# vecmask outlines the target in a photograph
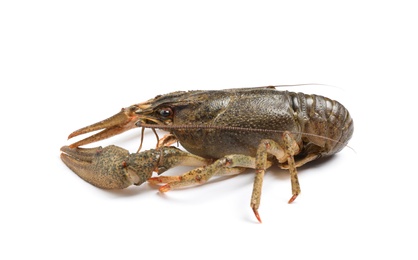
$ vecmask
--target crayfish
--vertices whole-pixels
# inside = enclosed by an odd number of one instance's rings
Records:
[[[292,190],[291,203],[301,193],[297,173],[297,168],[322,156],[329,156],[338,152],[346,146],[353,133],[353,121],[347,109],[338,102],[322,96],[276,90],[273,86],[259,88],[248,88],[204,91],[180,91],[158,96],[147,101],[124,108],[114,116],[71,133],[69,138],[94,131],[104,129],[98,133],[70,145],[61,148],[61,158],[66,165],[80,177],[94,186],[105,189],[122,189],[132,185],[139,185],[147,181],[151,183],[162,185],[159,190],[163,192],[192,185],[203,184],[215,176],[230,174],[239,174],[248,168],[255,169],[255,178],[250,205],[257,219],[262,222],[258,211],[260,203],[262,184],[266,169],[276,163],[280,168],[289,170]],[[159,140],[155,149],[130,154],[127,150],[113,145],[102,148],[78,148],[81,146],[107,138],[137,127],[165,130],[169,133]],[[179,176],[165,176],[159,174],[178,165],[188,165],[196,168]],[[170,146],[177,142],[187,151]],[[152,177],[154,171],[159,175]]]

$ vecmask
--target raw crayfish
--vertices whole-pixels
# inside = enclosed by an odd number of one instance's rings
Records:
[[[262,183],[266,169],[275,163],[281,168],[289,170],[292,189],[291,203],[301,193],[296,168],[320,157],[335,154],[346,146],[353,133],[353,122],[347,109],[338,102],[319,95],[311,95],[277,90],[273,87],[263,87],[206,91],[180,91],[158,96],[145,102],[125,108],[115,115],[107,119],[73,132],[69,138],[97,130],[104,129],[100,132],[75,143],[61,148],[61,158],[66,165],[84,180],[98,187],[106,189],[123,189],[133,184],[139,185],[145,182],[165,184],[159,188],[162,192],[191,185],[202,184],[215,175],[238,174],[248,168],[255,169],[255,177],[251,201],[251,207],[257,219],[261,222],[258,210],[260,202]],[[127,150],[113,145],[103,148],[79,148],[77,147],[110,137],[136,127],[160,129],[170,132],[159,141],[155,149],[130,154]],[[152,177],[153,172],[161,173],[177,165],[197,166],[198,167],[180,176],[164,176]],[[179,142],[188,152],[169,145]]]

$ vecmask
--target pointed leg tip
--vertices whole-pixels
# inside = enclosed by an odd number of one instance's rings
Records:
[[[294,200],[295,202],[296,197],[297,199],[298,194],[294,194],[290,199],[288,202],[288,204],[291,204]]]
[[[253,213],[254,211],[255,216],[259,222],[260,223],[262,223],[262,221],[257,209],[253,208]]]

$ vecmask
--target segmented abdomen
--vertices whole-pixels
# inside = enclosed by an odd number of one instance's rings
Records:
[[[352,135],[354,130],[353,121],[348,111],[343,105],[336,101],[322,96],[311,94],[295,93],[289,92],[293,108],[301,126],[302,137],[304,150],[302,150],[302,153],[319,153],[322,155],[330,155],[338,152],[345,147]]]

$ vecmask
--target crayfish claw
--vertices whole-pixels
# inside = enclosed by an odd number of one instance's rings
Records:
[[[160,174],[166,170],[178,165],[191,166],[203,166],[208,164],[210,160],[194,155],[188,153],[174,147],[161,147],[157,149],[152,149],[137,153],[130,153],[126,150],[117,146],[111,145],[106,147],[86,148],[72,148],[68,146],[61,147],[61,159],[67,166],[81,178],[87,182],[97,187],[105,189],[122,189],[132,185],[139,185],[147,181],[151,178],[153,172],[156,171]],[[169,176],[164,177],[171,180]]]
[[[152,171],[144,173],[137,173],[131,170],[129,166],[130,155],[128,151],[119,147],[111,145],[104,148],[100,147],[92,148],[71,148],[68,146],[61,147],[61,159],[67,166],[81,178],[87,182],[97,187],[105,189],[123,189],[133,184],[137,185],[141,184],[151,177]]]

